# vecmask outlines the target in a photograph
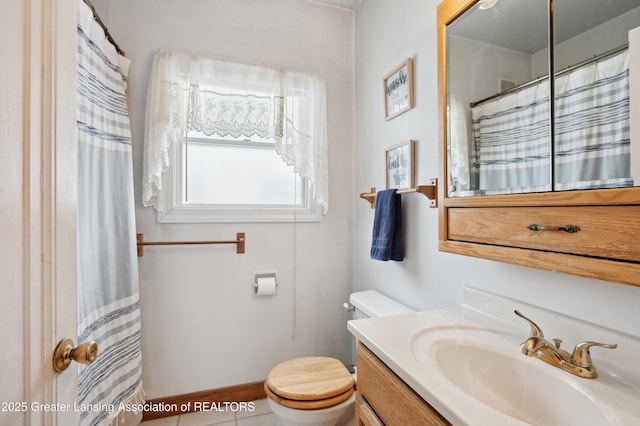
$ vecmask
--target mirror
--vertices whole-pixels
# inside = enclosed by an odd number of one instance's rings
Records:
[[[639,64],[636,72],[640,73],[640,29],[633,31],[640,23],[640,0],[480,0],[447,27],[447,139],[448,197],[622,187],[638,185],[639,154],[631,145],[634,123],[630,123],[630,111],[639,100],[629,94],[629,80],[634,77],[633,59]],[[549,77],[549,69],[554,69],[552,83]]]

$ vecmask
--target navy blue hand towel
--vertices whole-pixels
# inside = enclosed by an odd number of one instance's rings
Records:
[[[402,261],[404,255],[402,229],[402,218],[401,195],[396,193],[396,189],[381,190],[377,194],[372,237],[371,258],[377,260],[387,261],[389,260]]]

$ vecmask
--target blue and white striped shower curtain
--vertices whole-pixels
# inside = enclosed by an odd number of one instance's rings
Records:
[[[78,344],[94,340],[100,348],[93,364],[79,366],[78,391],[79,425],[105,425],[117,419],[121,405],[142,401],[140,334],[141,329],[139,304],[137,254],[136,250],[131,137],[126,92],[129,61],[118,53],[105,37],[102,28],[94,21],[92,12],[83,1],[78,1],[77,119],[78,189]]]
[[[551,142],[549,120],[549,82],[545,80],[535,85],[484,103],[472,109],[473,136],[472,143],[472,172],[478,175],[471,178],[478,181],[478,189],[485,194],[550,191],[550,146]]]
[[[558,190],[600,188],[633,186],[634,182],[631,176],[629,61],[628,49],[614,56],[579,68],[556,79],[556,124],[555,128],[556,186]]]
[[[628,50],[615,56],[586,65],[555,79],[555,190],[582,189],[633,186],[630,168],[630,123]],[[550,149],[548,80],[538,84],[484,103],[472,109],[473,125],[473,172],[478,175],[479,189],[486,193],[534,192],[550,190]]]

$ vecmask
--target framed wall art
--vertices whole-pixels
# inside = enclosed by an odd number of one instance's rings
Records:
[[[409,139],[409,141],[396,145],[386,150],[385,160],[386,174],[386,189],[395,188],[399,190],[415,188],[414,153],[414,149],[415,141]]]
[[[413,70],[413,62],[411,58],[408,58],[389,73],[384,78],[385,119],[389,120],[402,113],[414,107]]]

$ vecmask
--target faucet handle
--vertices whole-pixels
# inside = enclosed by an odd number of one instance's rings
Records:
[[[530,324],[531,330],[531,337],[537,337],[544,338],[544,335],[542,331],[538,325],[530,319],[525,316],[518,311],[519,310],[514,310],[514,313],[525,320]]]
[[[593,366],[589,350],[592,346],[597,346],[610,349],[614,349],[617,348],[617,344],[606,344],[590,341],[586,341],[577,344],[574,349],[573,353],[571,356],[571,362],[575,365],[585,368],[589,368]]]

